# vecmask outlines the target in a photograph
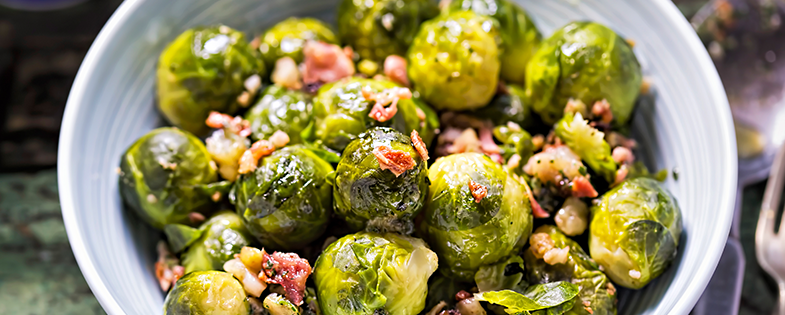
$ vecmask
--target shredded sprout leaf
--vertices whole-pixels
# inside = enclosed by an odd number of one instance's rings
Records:
[[[542,310],[562,305],[564,303],[574,300],[578,293],[579,289],[577,285],[567,282],[561,281],[552,283],[540,284],[531,286],[524,291],[523,294],[510,290],[492,291],[474,294],[476,299],[503,306],[508,314],[531,314],[531,311]]]

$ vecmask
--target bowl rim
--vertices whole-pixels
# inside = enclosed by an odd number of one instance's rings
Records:
[[[144,1],[140,0],[126,0],[116,10],[101,30],[89,49],[78,71],[68,97],[62,121],[58,147],[57,171],[60,205],[70,245],[80,269],[93,293],[107,314],[126,314],[117,301],[107,289],[107,285],[97,272],[95,265],[85,245],[78,221],[70,183],[72,171],[67,166],[71,164],[73,151],[72,145],[77,124],[77,113],[86,92],[85,86],[96,67],[96,61],[107,49],[107,44],[131,15]],[[696,60],[702,72],[717,113],[720,119],[717,123],[724,126],[717,135],[726,145],[723,154],[728,157],[725,164],[720,166],[723,170],[733,170],[722,173],[722,190],[718,192],[720,204],[726,208],[728,215],[719,217],[715,225],[719,227],[711,237],[714,241],[710,242],[703,262],[704,266],[696,275],[684,290],[685,294],[673,306],[669,313],[678,314],[688,314],[701,296],[713,274],[725,246],[732,222],[735,203],[738,177],[737,170],[737,151],[735,135],[731,134],[733,122],[729,105],[721,80],[707,52],[693,29],[673,3],[668,0],[652,0],[666,19],[678,28],[678,36],[682,36]]]

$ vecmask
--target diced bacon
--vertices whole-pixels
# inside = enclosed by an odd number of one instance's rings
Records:
[[[572,179],[572,186],[571,188],[572,196],[577,197],[588,197],[593,198],[598,196],[598,193],[592,185],[588,178],[585,176],[578,176]]]
[[[311,273],[312,269],[307,260],[299,257],[296,253],[287,253],[275,252],[271,255],[262,250],[262,270],[266,277],[266,282],[282,285],[284,289],[286,298],[296,305],[301,305],[305,294],[306,280]]]
[[[509,169],[513,169],[516,168],[520,165],[521,159],[522,159],[520,155],[516,154],[513,154],[507,162],[507,166]]]
[[[290,138],[287,133],[284,132],[280,130],[277,130],[271,135],[269,139],[268,139],[275,148],[280,148],[285,146],[290,142]]]
[[[416,108],[416,114],[419,120],[423,121],[427,118],[425,112],[420,109],[421,108]]]
[[[265,140],[260,140],[252,144],[251,148],[245,151],[240,159],[238,173],[241,174],[245,174],[253,171],[257,168],[258,162],[262,157],[267,156],[273,153],[276,147],[269,141]]]
[[[318,83],[316,82],[327,83],[337,81],[343,78],[354,75],[355,71],[354,64],[350,56],[346,52],[351,52],[351,48],[347,49],[343,49],[336,45],[315,41],[307,41],[303,50],[305,59],[301,69],[303,80],[305,84]]]
[[[476,203],[478,203],[487,196],[488,191],[487,187],[476,182],[472,180],[470,180],[468,185],[472,195]]]
[[[487,125],[479,130],[479,138],[481,145],[481,151],[487,155],[498,154],[501,152],[500,147],[496,144],[493,138],[493,127]]]
[[[592,114],[596,117],[601,117],[601,122],[609,124],[613,119],[613,115],[611,110],[610,105],[606,99],[595,102],[592,108]]]
[[[160,286],[163,291],[168,291],[171,286],[181,277],[184,275],[184,268],[179,265],[179,260],[173,255],[164,241],[160,241],[157,246],[158,255],[158,259],[155,264],[155,274]]]
[[[473,297],[473,294],[470,293],[464,290],[460,290],[462,291],[457,292],[455,296],[456,301],[460,301]]]
[[[204,215],[200,213],[196,212],[192,212],[188,214],[188,216],[189,220],[193,223],[200,223],[204,221],[206,219]]]
[[[407,74],[407,61],[403,57],[396,55],[390,55],[385,59],[383,69],[385,75],[391,80],[404,86],[410,86]]]
[[[421,138],[416,130],[412,130],[411,135],[411,139],[413,146],[424,161],[427,161],[429,158],[429,153],[426,145]]]
[[[390,107],[385,107],[379,103],[375,103],[370,112],[368,116],[380,122],[384,122],[389,120],[393,118],[397,112],[397,100],[395,100]]]
[[[243,137],[247,137],[251,134],[250,123],[246,120],[239,116],[234,117],[214,111],[211,111],[209,115],[205,122],[208,127],[215,128],[223,128],[231,132],[239,135]]]
[[[287,56],[279,59],[276,61],[274,70],[272,74],[271,79],[274,83],[292,90],[299,90],[302,86],[301,76],[297,64],[292,58]]]
[[[547,218],[551,215],[543,209],[536,200],[534,195],[528,183],[523,179],[518,180],[523,184],[529,199],[534,217],[537,218]]]
[[[407,88],[396,87],[384,90],[378,93],[374,93],[369,86],[362,87],[362,94],[365,99],[370,101],[374,101],[375,103],[369,114],[370,117],[380,122],[386,121],[392,118],[397,112],[397,102],[401,99],[412,99],[412,92]],[[384,107],[389,104],[392,104],[388,107]]]
[[[620,146],[613,149],[612,153],[612,157],[614,161],[618,164],[631,164],[634,162],[635,158],[631,150],[622,146]]]
[[[616,172],[615,180],[614,181],[613,185],[619,184],[620,183],[624,181],[629,172],[629,170],[626,165],[622,165]]]
[[[390,148],[382,145],[374,148],[373,153],[377,159],[382,170],[390,170],[397,177],[399,176],[408,170],[413,169],[416,165],[414,160],[407,152]]]

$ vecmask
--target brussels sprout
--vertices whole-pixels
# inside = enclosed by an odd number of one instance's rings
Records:
[[[492,17],[499,22],[499,33],[502,39],[503,52],[500,56],[501,62],[501,78],[506,81],[521,84],[525,84],[524,77],[527,63],[535,53],[542,40],[542,36],[525,10],[512,1],[502,0],[452,0],[444,10],[448,13],[463,10],[470,10],[478,14]]]
[[[520,256],[514,255],[507,259],[495,264],[481,266],[475,275],[474,279],[477,287],[480,292],[503,290],[508,290],[521,291],[529,286],[524,277],[524,267],[523,260]]]
[[[386,314],[395,315],[416,314],[423,310],[428,288],[428,279],[437,268],[438,258],[422,240],[390,233],[380,234],[362,232],[346,236],[329,245],[315,262],[314,273],[320,308],[325,315],[367,314]]]
[[[338,45],[338,41],[331,28],[319,20],[312,18],[301,18],[291,17],[276,24],[267,30],[260,38],[261,42],[259,48],[263,59],[267,68],[272,69],[275,63],[279,58],[286,57],[291,57],[297,64],[304,60],[303,50],[306,41],[313,40],[325,42]]]
[[[340,38],[343,43],[352,47],[362,58],[377,62],[383,62],[388,55],[403,55],[411,43],[421,23],[439,14],[436,1],[428,0],[369,0],[365,1],[343,0],[338,8],[338,31]]]
[[[374,103],[365,99],[361,90],[365,87],[369,87],[374,94],[399,86],[391,81],[366,79],[354,77],[327,84],[321,87],[314,100],[313,117],[313,124],[308,131],[310,141],[318,143],[341,153],[347,145],[359,135],[374,126],[382,126],[391,127],[407,135],[413,130],[417,130],[425,143],[429,143],[434,138],[434,123],[438,128],[438,123],[428,116],[428,112],[432,113],[429,108],[418,99],[402,99],[397,102],[398,111],[392,119],[384,122],[379,122],[370,117],[369,114]],[[418,108],[426,114],[425,120],[421,120],[418,116]]]
[[[332,187],[326,180],[327,175],[333,171],[332,166],[301,145],[296,145],[277,150],[261,160],[260,164],[254,172],[240,176],[230,197],[235,203],[237,214],[241,216],[248,229],[265,247],[286,250],[299,249],[321,236],[328,224],[332,206]]]
[[[233,258],[234,254],[238,254],[243,246],[248,246],[253,238],[243,224],[241,218],[232,212],[224,211],[215,215],[205,222],[197,229],[177,224],[165,226],[164,230],[174,250],[179,251],[183,248],[188,247],[181,257],[185,273],[208,270],[221,270],[225,262]]]
[[[461,153],[440,158],[430,167],[429,178],[431,183],[420,229],[428,242],[439,255],[442,262],[441,269],[447,275],[466,282],[472,281],[480,266],[495,263],[509,256],[523,246],[532,230],[532,217],[530,204],[524,187],[504,170],[501,165],[495,163],[486,156],[478,153]],[[484,189],[485,196],[480,192]]]
[[[616,289],[605,274],[600,270],[598,265],[584,252],[580,245],[563,234],[556,227],[549,225],[545,225],[538,228],[534,233],[547,233],[553,241],[555,248],[565,248],[569,246],[569,255],[566,263],[550,265],[546,263],[541,259],[536,258],[532,252],[528,250],[524,252],[524,260],[529,282],[543,284],[558,281],[565,281],[573,283],[579,287],[578,298],[574,306],[567,314],[582,315],[592,314],[597,315],[616,314]]]
[[[527,131],[522,129],[518,126],[502,125],[494,128],[493,133],[495,138],[503,144],[500,145],[502,157],[506,160],[510,160],[512,156],[516,154],[520,157],[520,161],[517,166],[512,166],[509,170],[518,175],[524,175],[523,167],[526,163],[534,154],[534,146],[531,135]]]
[[[609,102],[616,124],[620,126],[626,124],[630,116],[636,99],[639,93],[642,80],[641,67],[629,44],[612,30],[600,24],[592,22],[573,22],[556,31],[549,39],[545,40],[532,58],[526,70],[526,84],[527,94],[531,97],[532,107],[546,123],[552,124],[562,117],[564,109],[570,97],[588,104],[605,99]]]
[[[187,132],[174,128],[158,128],[146,134],[129,147],[123,155],[120,164],[121,175],[119,181],[121,197],[127,205],[143,219],[155,228],[162,229],[166,224],[177,223],[185,224],[189,222],[189,213],[196,212],[205,214],[212,210],[213,203],[208,192],[210,184],[217,180],[216,170],[211,167],[211,160],[206,148],[199,139]]]
[[[241,283],[228,273],[216,271],[200,271],[187,274],[178,280],[172,290],[167,294],[164,304],[164,315],[191,315],[195,314],[204,315],[212,314],[229,315],[246,315],[250,313],[251,309]]]
[[[491,120],[494,125],[504,125],[510,122],[515,123],[522,127],[529,127],[534,123],[531,111],[531,106],[525,95],[525,89],[516,85],[508,84],[505,91],[501,91],[495,95],[488,106],[482,108],[476,111],[476,115],[483,118]]]
[[[413,146],[409,137],[391,128],[377,127],[362,134],[348,145],[336,169],[335,186],[333,193],[336,214],[345,220],[353,230],[359,230],[367,226],[370,231],[394,231],[408,234],[413,231],[413,219],[421,210],[426,198],[429,183],[426,163]],[[413,168],[397,175],[383,166],[375,155],[374,151],[383,146],[403,152],[414,160]]]
[[[498,23],[489,17],[477,15],[471,11],[460,11],[438,17],[423,23],[408,52],[408,74],[414,86],[424,100],[439,110],[467,110],[479,108],[487,104],[496,92],[500,68],[498,44]]]
[[[177,37],[162,53],[159,60],[157,72],[157,92],[159,109],[167,120],[174,125],[198,135],[204,135],[209,130],[205,123],[210,111],[216,111],[233,115],[239,108],[238,98],[245,91],[244,82],[253,75],[265,76],[265,67],[247,43],[242,33],[225,26],[214,27],[189,29]]]
[[[589,246],[591,257],[599,264],[603,266],[606,273],[615,283],[628,288],[639,289],[663,273],[675,257],[682,228],[681,211],[675,198],[655,180],[647,178],[635,178],[623,182],[603,195],[601,203],[591,208],[592,218],[590,225]]]
[[[264,90],[257,104],[252,107],[245,115],[245,119],[251,123],[252,137],[256,140],[268,139],[274,132],[280,130],[287,133],[290,139],[289,144],[297,144],[302,142],[301,133],[307,126],[310,122],[311,118],[312,105],[310,97],[302,91],[296,90],[292,90],[276,85],[271,85]]]
[[[587,121],[579,114],[565,113],[564,117],[555,125],[554,132],[568,147],[584,161],[597,173],[604,177],[609,183],[613,183],[616,175],[617,166],[612,157],[612,152],[609,145],[604,139],[604,133],[588,125]]]

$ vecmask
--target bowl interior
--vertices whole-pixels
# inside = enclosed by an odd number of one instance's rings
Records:
[[[78,74],[69,98],[61,134],[59,158],[59,184],[63,212],[71,243],[83,273],[105,310],[111,314],[156,314],[161,312],[163,296],[154,279],[155,242],[163,236],[123,210],[118,190],[116,169],[122,152],[137,138],[163,123],[154,105],[154,76],[157,57],[166,44],[188,27],[222,23],[254,35],[288,16],[314,16],[333,23],[338,0],[179,0],[159,1],[129,0],[122,5],[104,28],[90,50]],[[641,102],[634,118],[634,132],[640,144],[639,156],[655,169],[678,170],[678,181],[671,175],[666,184],[676,197],[683,210],[685,231],[680,243],[680,253],[673,267],[643,290],[621,292],[619,313],[624,314],[658,314],[687,313],[702,293],[722,252],[732,216],[736,181],[736,154],[729,109],[721,84],[708,56],[689,26],[668,0],[517,0],[531,14],[545,35],[572,20],[591,20],[604,23],[637,43],[635,50],[654,87],[654,97]]]

